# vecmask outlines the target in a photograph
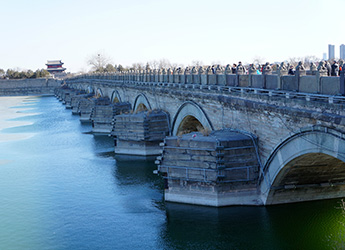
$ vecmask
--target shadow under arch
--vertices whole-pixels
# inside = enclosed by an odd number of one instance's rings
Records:
[[[120,95],[118,91],[116,90],[115,89],[112,93],[111,98],[111,102],[113,103],[117,103],[122,102],[121,96]]]
[[[213,126],[209,119],[207,115],[204,111],[199,105],[192,101],[185,101],[179,108],[177,112],[174,117],[172,125],[172,135],[176,135],[184,130],[189,131],[197,131],[197,126],[201,126],[205,129],[207,129],[211,131],[214,130]]]
[[[95,93],[97,97],[103,97],[103,93],[101,89],[99,87],[96,91],[96,93]]]
[[[149,102],[147,97],[142,93],[136,97],[136,98],[134,102],[133,109],[133,111],[150,110],[152,110],[151,104]]]
[[[94,93],[94,88],[91,86],[87,86],[85,89],[86,93],[90,94]]]
[[[291,136],[278,145],[272,153],[265,164],[261,178],[261,192],[264,204],[276,204],[341,197],[345,197],[345,135],[340,132],[320,126],[316,126],[304,130]]]

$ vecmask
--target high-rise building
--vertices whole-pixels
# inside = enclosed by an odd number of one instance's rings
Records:
[[[340,59],[341,59],[345,60],[345,45],[343,44],[341,44],[340,47]]]
[[[323,53],[323,60],[327,60],[327,53]]]
[[[335,58],[335,46],[330,44],[328,46],[328,57],[329,55],[328,59],[330,60]]]

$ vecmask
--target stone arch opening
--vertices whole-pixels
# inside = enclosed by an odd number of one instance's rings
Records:
[[[137,96],[134,103],[133,110],[134,111],[136,112],[146,110],[152,110],[152,109],[147,97],[143,94],[141,94]]]
[[[103,95],[102,90],[98,88],[95,94],[97,98],[103,97]]]
[[[181,121],[181,122],[177,130],[177,135],[181,135],[193,132],[200,131],[204,128],[200,121],[196,118],[194,116],[188,115]]]
[[[94,92],[94,88],[93,90],[92,86],[88,86],[86,89],[86,93],[89,94],[95,93]]]
[[[176,114],[173,120],[172,127],[172,134],[177,135],[181,133],[189,133],[186,131],[190,130],[190,132],[204,130],[212,131],[213,129],[212,123],[211,123],[206,114],[200,106],[195,103],[191,101],[187,101],[181,105]]]
[[[345,197],[345,140],[342,134],[336,131],[321,127],[316,129],[314,128],[296,134],[283,141],[274,151],[269,158],[266,163],[261,181],[261,192],[264,198],[264,204],[275,204],[296,202],[341,197]]]
[[[141,103],[140,103],[135,110],[136,112],[147,111],[148,109],[145,104]]]
[[[118,92],[119,91],[113,91],[111,98],[112,103],[117,103],[121,102],[121,98]]]

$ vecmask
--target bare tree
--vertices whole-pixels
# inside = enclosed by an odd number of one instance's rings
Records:
[[[290,65],[297,66],[298,63],[301,62],[305,65],[310,65],[310,63],[315,62],[313,63],[317,63],[321,60],[318,57],[314,56],[306,56],[304,57],[295,57],[289,58],[288,62]]]
[[[261,65],[265,63],[265,59],[264,58],[259,56],[255,56],[253,59],[253,64],[256,65]]]
[[[204,65],[202,61],[200,60],[193,60],[191,63],[193,64],[190,66],[194,66],[199,67]]]
[[[309,56],[305,56],[303,59],[303,60],[305,64],[309,64],[313,62],[315,63],[320,61],[320,58],[319,58],[315,56],[311,55]]]
[[[130,68],[130,69],[137,70],[141,70],[145,69],[145,65],[142,63],[133,63],[131,67]]]
[[[150,69],[158,69],[159,63],[157,60],[154,60],[146,63],[149,64]]]
[[[92,70],[98,72],[104,72],[106,65],[110,64],[110,60],[111,61],[109,57],[103,54],[99,53],[98,53],[89,57],[88,62],[87,60],[88,65],[90,65],[92,66]]]
[[[160,58],[158,65],[159,69],[167,68],[171,67],[171,64],[169,60],[164,58],[162,58],[161,60]]]

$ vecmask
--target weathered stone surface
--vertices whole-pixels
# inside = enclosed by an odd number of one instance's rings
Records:
[[[300,78],[299,89],[300,92],[315,93],[319,92],[318,91],[318,82],[315,77],[316,76],[304,76]]]
[[[114,118],[114,125],[111,134],[115,137],[118,142],[121,140],[122,144],[117,143],[115,147],[115,152],[121,152],[126,151],[126,154],[131,154],[128,145],[126,145],[126,150],[121,149],[122,145],[125,145],[125,142],[131,142],[139,147],[143,142],[151,142],[155,149],[151,150],[158,154],[160,153],[160,148],[156,146],[160,144],[164,139],[169,132],[168,122],[167,117],[165,113],[159,110],[155,110],[153,111],[145,111],[134,114],[126,114],[116,115]],[[146,151],[149,151],[149,144],[145,144],[145,149],[141,155],[144,155]],[[137,155],[141,148],[136,148],[135,151]],[[151,151],[149,155],[154,155]]]
[[[249,75],[238,75],[238,86],[243,87],[248,87],[249,85]]]
[[[278,89],[278,76],[276,75],[265,75],[265,88],[268,89]]]
[[[264,83],[265,77],[264,75],[252,75],[250,76],[251,78],[251,87],[256,88],[262,88],[264,87]]]
[[[208,136],[204,136],[199,133],[192,133],[184,135],[180,137],[166,137],[165,144],[159,168],[160,172],[167,178],[169,188],[165,192],[170,194],[165,197],[169,200],[173,196],[172,200],[177,202],[176,197],[183,194],[185,188],[188,188],[189,196],[193,196],[202,190],[207,195],[218,195],[217,187],[227,186],[231,183],[232,191],[236,190],[240,191],[244,188],[249,188],[245,185],[242,185],[242,182],[248,183],[257,181],[259,175],[258,168],[258,164],[253,146],[253,140],[245,135],[227,130],[215,131]],[[196,204],[208,204],[201,200],[195,201]],[[176,179],[183,181],[181,186],[177,184]],[[226,192],[223,190],[230,190],[230,188],[220,188],[221,192]],[[205,189],[202,183],[208,183]],[[201,185],[195,185],[196,180]],[[178,152],[177,148],[183,148]],[[233,183],[239,183],[238,187]],[[182,198],[179,202],[185,202]]]
[[[292,76],[288,75],[289,76],[283,76],[282,79],[282,88],[283,90],[296,91],[298,90],[298,82],[296,78],[296,76]]]
[[[320,82],[321,80],[321,93],[323,94],[332,95],[336,95],[340,94],[340,82],[338,77],[321,77]]]
[[[229,86],[236,86],[237,84],[237,75],[227,74],[226,77],[226,85]]]

